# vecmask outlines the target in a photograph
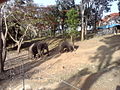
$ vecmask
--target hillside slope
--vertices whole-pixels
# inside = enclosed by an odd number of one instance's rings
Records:
[[[26,86],[33,89],[31,90],[78,90],[78,88],[84,90],[116,90],[116,86],[120,84],[120,35],[109,35],[107,36],[102,37],[98,37],[88,40],[86,40],[82,42],[76,42],[75,44],[80,47],[76,50],[72,52],[71,52],[60,54],[57,53],[57,50],[54,50],[54,54],[53,52],[49,57],[43,57],[43,59],[35,60],[28,60],[27,55],[27,51],[22,52],[19,56],[15,57],[15,53],[14,52],[14,57],[12,53],[8,55],[8,59],[6,62],[6,68],[11,68],[11,66],[15,69],[13,69],[14,75],[11,74],[11,78],[2,81],[0,85],[2,89],[3,87],[7,90],[9,89],[7,88],[12,88],[12,90],[20,90],[18,89],[22,87],[22,78],[23,74],[22,69],[24,69],[25,73],[24,77],[25,79],[25,86]],[[25,61],[24,62],[24,66],[22,67],[19,65],[23,64],[21,61]],[[12,82],[11,80],[12,77]]]

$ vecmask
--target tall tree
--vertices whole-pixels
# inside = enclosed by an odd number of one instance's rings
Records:
[[[73,0],[56,0],[56,4],[59,12],[59,24],[63,32],[64,35],[65,25],[66,14],[67,10],[70,10],[71,8],[75,8],[75,1]]]
[[[73,47],[74,45],[74,38],[75,38],[77,33],[78,33],[76,29],[77,29],[79,23],[78,12],[73,8],[69,10],[66,14],[67,17],[66,22],[68,25],[68,26],[70,29],[68,33],[69,35],[70,33],[71,38],[72,43],[73,41]]]
[[[33,27],[32,29],[33,26],[35,23],[31,21],[35,21],[32,19],[35,19],[35,15],[36,13],[33,14],[34,10],[33,9],[32,3],[31,5],[26,5],[29,3],[27,3],[22,2],[21,4],[21,0],[17,0],[14,4],[14,7],[11,8],[12,12],[12,14],[10,18],[8,19],[9,23],[8,21],[10,27],[9,28],[13,27],[12,28],[11,31],[8,32],[10,38],[16,43],[17,47],[17,51],[19,54],[20,50],[20,49],[25,37],[27,34],[28,30],[30,30],[34,31]],[[12,32],[14,32],[14,34],[13,34],[10,32]],[[12,20],[12,24],[11,22]],[[30,26],[31,28],[29,28]]]
[[[57,10],[55,6],[48,6],[43,8],[42,7],[41,14],[41,22],[38,24],[43,25],[41,26],[45,28],[43,29],[50,30],[51,30],[51,36],[53,36],[54,38],[55,34],[58,24],[58,14]]]
[[[7,3],[2,4],[1,9],[1,17],[2,15],[1,20],[2,20],[1,24],[2,26],[1,27],[2,29],[0,33],[2,35],[0,37],[2,38],[0,40],[2,41],[0,43],[2,44],[1,47],[2,54],[1,52],[2,56],[1,54],[2,59],[1,64],[1,71],[4,71],[4,61],[5,63],[7,53],[6,48],[6,42],[8,34],[8,27],[7,22],[7,18],[10,16],[11,12],[8,8],[11,7],[10,3],[8,2],[9,3],[5,2]],[[5,28],[5,29],[4,30],[4,28]]]
[[[0,73],[3,72],[3,68],[2,59],[2,45],[3,47],[2,42],[1,36],[2,28],[2,18],[1,5],[0,7]],[[0,3],[2,3],[1,1]]]
[[[2,41],[1,37],[2,27],[2,11],[1,4],[0,7],[0,73],[3,72],[2,57]],[[0,0],[0,4],[2,3],[8,0]]]
[[[89,18],[89,22],[91,20],[94,27],[93,31],[96,32],[96,22],[101,19],[101,18],[103,15],[103,11],[104,11],[108,12],[110,9],[110,5],[111,7],[110,2],[115,1],[113,0],[82,0],[80,4],[81,10],[81,19],[82,23],[81,21],[82,26],[81,35],[81,40],[84,40],[85,31],[84,28],[84,24],[83,26],[85,19],[84,21],[85,15],[85,10],[86,8],[89,9],[91,15],[89,15],[90,17]]]

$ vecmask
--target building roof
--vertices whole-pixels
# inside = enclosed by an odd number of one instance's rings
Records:
[[[120,13],[114,13],[110,14],[106,16],[102,19],[97,22],[98,25],[101,21],[102,23],[106,22],[110,21],[110,20],[115,18],[119,16],[120,16]]]
[[[104,17],[106,18],[102,19],[103,22],[106,22],[110,20],[115,17],[120,15],[120,13],[114,13],[110,14]]]

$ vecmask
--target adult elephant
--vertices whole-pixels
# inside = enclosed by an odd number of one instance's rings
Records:
[[[46,42],[42,41],[38,41],[38,42],[32,44],[29,48],[29,54],[30,58],[37,58],[37,54],[38,56],[39,57],[40,57],[46,54],[50,55],[49,54],[48,44]],[[47,52],[45,54],[45,49]]]
[[[39,57],[40,57],[46,54],[48,55],[49,55],[48,43],[47,45],[47,43],[43,41],[39,41],[38,43],[37,41],[37,49]],[[46,49],[46,53],[45,52]]]
[[[62,41],[64,42],[60,43],[59,48],[59,52],[61,53],[67,51],[67,52],[72,51],[74,50],[73,45],[72,45],[67,41]]]

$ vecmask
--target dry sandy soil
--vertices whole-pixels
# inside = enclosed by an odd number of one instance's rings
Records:
[[[22,87],[27,88],[24,90],[120,90],[120,39],[120,35],[106,35],[108,36],[96,37],[92,39],[79,42],[74,43],[78,46],[78,49],[72,52],[65,53],[61,54],[58,54],[56,49],[51,50],[50,55],[49,57],[45,56],[38,60],[32,60],[28,59],[28,53],[27,51],[23,51],[18,55],[14,52],[9,52],[5,63],[5,67],[7,70],[4,74],[0,75],[0,90],[22,90]]]

